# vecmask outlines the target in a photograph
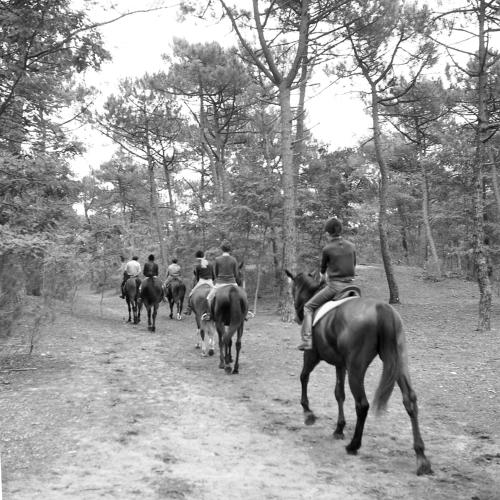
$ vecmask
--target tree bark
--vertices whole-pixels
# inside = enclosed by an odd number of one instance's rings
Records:
[[[379,217],[378,226],[382,257],[387,280],[389,288],[389,303],[393,304],[400,303],[399,291],[395,277],[388,241],[387,203],[388,187],[389,180],[388,177],[388,168],[382,151],[380,123],[379,122],[379,105],[376,85],[372,82],[371,87],[372,115],[373,133],[376,157],[380,172],[379,201]]]
[[[430,248],[433,267],[432,274],[436,279],[441,279],[441,268],[432,232],[429,214],[429,188],[427,171],[425,161],[425,159],[421,159],[419,163],[421,171],[422,193],[422,212],[423,222],[427,239]]]
[[[281,146],[282,166],[283,170],[282,177],[283,195],[284,199],[283,212],[284,221],[283,226],[283,233],[284,255],[283,269],[288,269],[291,273],[296,273],[296,253],[297,239],[295,219],[296,210],[295,189],[295,172],[293,159],[292,138],[292,117],[290,99],[290,86],[284,81],[279,88],[279,99],[281,111]],[[292,321],[294,317],[294,309],[290,285],[287,288],[287,299],[283,303],[281,314],[283,321]]]
[[[475,138],[475,155],[473,172],[474,186],[474,220],[473,243],[478,286],[480,292],[478,326],[478,331],[489,331],[491,327],[492,290],[488,272],[488,252],[484,242],[485,238],[484,229],[483,177],[485,154],[485,141],[488,119],[486,107],[487,85],[487,76],[486,72],[487,54],[485,42],[485,28],[486,6],[485,0],[481,0],[479,4],[478,18],[479,24],[478,71],[477,94],[477,103],[478,117]]]

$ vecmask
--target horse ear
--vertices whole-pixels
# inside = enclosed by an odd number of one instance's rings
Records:
[[[291,272],[286,269],[285,268],[285,272],[288,277],[293,281],[295,278]]]

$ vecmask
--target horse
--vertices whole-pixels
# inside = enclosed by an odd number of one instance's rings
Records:
[[[136,281],[136,277],[129,277],[125,283],[124,288],[124,293],[126,300],[129,314],[127,322],[132,322],[132,313],[133,315],[133,323],[137,325],[140,321],[140,307],[139,300],[138,287]]]
[[[183,307],[184,299],[186,290],[186,286],[183,281],[175,277],[165,288],[165,294],[170,306],[170,319],[173,319],[173,309],[175,304],[177,307],[177,312],[176,316],[177,320],[181,320],[182,316],[181,315]]]
[[[159,305],[163,298],[163,287],[160,279],[156,277],[149,277],[142,282],[141,293],[141,298],[140,309],[144,303],[145,308],[146,307],[148,318],[148,330],[155,333],[155,323]]]
[[[189,300],[190,301],[194,312],[197,325],[196,344],[196,348],[201,348],[202,356],[207,356],[206,336],[208,336],[208,356],[214,356],[214,325],[212,321],[202,319],[202,317],[208,310],[207,296],[211,288],[210,284],[200,285],[200,286],[194,290]]]
[[[401,317],[393,307],[379,300],[359,297],[344,302],[321,318],[313,328],[313,349],[304,351],[303,366],[300,378],[302,390],[301,401],[306,425],[311,425],[317,420],[309,406],[307,387],[310,374],[320,361],[324,361],[336,367],[336,378],[335,395],[338,406],[338,417],[335,431],[333,435],[335,439],[343,439],[345,423],[343,407],[345,398],[344,388],[346,371],[350,388],[354,398],[357,418],[354,434],[351,441],[346,447],[347,454],[356,454],[361,445],[363,430],[369,407],[364,386],[364,378],[367,369],[377,354],[381,358],[383,365],[382,375],[374,399],[374,407],[377,412],[385,409],[396,382],[402,393],[404,406],[410,418],[413,435],[413,447],[416,453],[417,467],[417,475],[432,474],[431,465],[424,452],[425,448],[418,424],[417,397],[411,385],[407,357],[407,347]],[[292,290],[297,322],[302,323],[304,305],[321,287],[320,283],[307,274],[301,273],[295,276],[286,269],[286,274],[293,281]]]
[[[223,368],[227,374],[239,374],[239,355],[241,347],[241,340],[244,328],[244,324],[248,310],[248,301],[246,293],[242,287],[235,285],[226,285],[221,287],[217,288],[211,304],[210,315],[214,323],[218,334],[219,340],[220,359],[219,368]],[[231,367],[232,359],[231,353],[232,343],[232,337],[237,331],[236,348],[236,358],[234,363],[234,367]]]

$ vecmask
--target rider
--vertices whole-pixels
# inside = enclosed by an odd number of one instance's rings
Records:
[[[304,307],[304,317],[301,332],[302,341],[298,348],[300,350],[308,350],[312,349],[312,323],[314,311],[326,302],[334,298],[347,287],[354,280],[356,261],[356,253],[354,244],[341,236],[342,230],[342,224],[340,220],[336,218],[331,218],[326,223],[324,229],[327,243],[322,250],[322,254],[320,270],[323,281],[326,281],[326,286],[319,291],[310,299],[306,303]]]
[[[231,246],[228,241],[224,241],[221,245],[222,254],[215,259],[215,284],[213,289],[209,293],[207,297],[208,304],[210,309],[211,302],[216,292],[217,288],[231,284],[237,285],[240,281],[240,274],[237,261],[234,256],[230,255],[231,250]],[[206,313],[206,320],[210,319],[209,313]]]
[[[127,280],[131,277],[136,277],[136,285],[139,289],[141,282],[139,275],[141,271],[141,267],[137,256],[133,256],[131,260],[125,265],[125,269],[121,286],[121,294],[120,298],[125,299],[124,287]]]
[[[178,263],[178,259],[177,258],[173,258],[171,264],[168,266],[167,271],[167,275],[165,283],[165,290],[169,287],[170,283],[175,279],[180,279],[181,273],[181,267]]]
[[[143,283],[145,284],[147,279],[158,277],[159,271],[158,265],[155,261],[155,257],[152,253],[148,256],[148,260],[144,265],[143,270],[143,274],[145,277],[145,279]]]
[[[213,266],[209,261],[205,259],[205,255],[202,250],[198,250],[195,254],[195,257],[197,261],[193,270],[193,285],[189,295],[189,298],[191,297],[195,289],[205,284],[207,284],[213,287],[214,273]],[[190,315],[192,311],[192,305],[189,299],[188,305],[184,315]]]

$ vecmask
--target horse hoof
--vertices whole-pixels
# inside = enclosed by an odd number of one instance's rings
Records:
[[[207,353],[202,351],[201,356],[202,357],[207,357]]]
[[[312,413],[310,413],[306,415],[304,421],[305,425],[309,425],[307,426],[313,425],[316,421],[316,416]]]
[[[225,367],[224,363],[220,363],[219,366],[220,369],[224,369]]]
[[[433,473],[430,462],[426,459],[425,460],[421,462],[417,469],[417,474],[418,476],[422,475],[426,475],[433,474]]]
[[[201,349],[201,348],[200,344],[196,344],[195,347],[195,349]]]
[[[232,372],[230,373],[234,374],[232,375],[239,374],[239,370],[234,370],[234,368]]]
[[[232,374],[232,370],[231,366],[227,366],[224,368],[227,375]]]
[[[334,432],[333,434],[333,438],[336,440],[343,440],[344,438],[344,434],[342,433]]]
[[[348,454],[353,455],[357,455],[358,452],[358,448],[355,448],[350,445],[352,444],[348,445],[345,448]]]
[[[209,349],[208,354],[209,356],[213,356],[214,354],[214,349]]]

